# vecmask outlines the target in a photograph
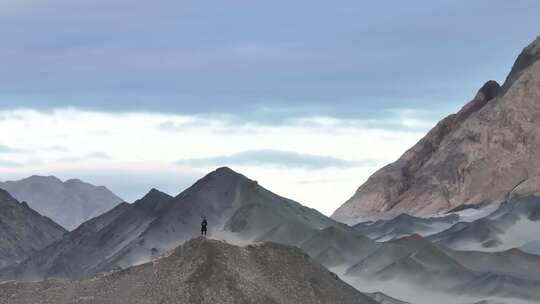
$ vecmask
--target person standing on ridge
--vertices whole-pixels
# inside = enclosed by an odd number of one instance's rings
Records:
[[[205,217],[203,217],[203,219],[201,223],[201,235],[202,235],[206,236],[207,232],[207,227],[208,223]]]

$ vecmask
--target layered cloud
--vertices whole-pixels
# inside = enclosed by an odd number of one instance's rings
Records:
[[[362,180],[379,167],[397,158],[401,152],[416,142],[433,122],[422,119],[423,114],[408,110],[389,114],[388,119],[394,127],[382,120],[379,125],[372,120],[351,120],[328,117],[301,117],[278,124],[244,122],[240,118],[227,115],[203,116],[148,113],[109,113],[66,108],[52,111],[20,110],[0,111],[0,130],[10,130],[3,134],[0,144],[6,153],[0,153],[0,175],[2,180],[20,178],[33,174],[56,175],[64,179],[79,178],[106,185],[128,200],[133,201],[153,186],[175,194],[218,166],[229,166],[260,182],[272,190],[329,213],[351,194]]]
[[[240,115],[245,121],[273,123],[288,118],[311,116],[328,116],[351,119],[382,119],[389,110],[408,108],[436,110],[435,115],[457,109],[489,78],[503,80],[519,50],[536,36],[540,21],[533,12],[540,10],[539,1],[436,1],[418,0],[394,3],[389,11],[387,2],[362,3],[352,0],[336,3],[301,0],[261,2],[233,1],[222,2],[161,0],[152,2],[135,0],[81,1],[26,0],[22,1],[3,1],[0,7],[2,46],[0,53],[0,109],[29,108],[46,110],[69,107],[110,112],[155,112],[191,115],[216,114]],[[489,14],[480,14],[486,7],[490,7]]]

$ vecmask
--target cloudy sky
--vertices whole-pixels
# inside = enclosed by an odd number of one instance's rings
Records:
[[[34,174],[83,179],[109,188],[130,202],[154,187],[176,194],[214,168],[227,165],[253,179],[271,190],[329,214],[349,197],[368,176],[383,165],[394,160],[419,139],[442,117],[459,109],[486,80],[493,79],[502,83],[519,51],[540,34],[540,2],[533,0],[507,1],[496,0],[386,1],[288,1],[78,0],[5,0],[0,5],[0,180],[16,179]]]

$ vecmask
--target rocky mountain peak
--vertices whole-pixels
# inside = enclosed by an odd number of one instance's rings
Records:
[[[540,138],[536,135],[540,122],[540,38],[524,49],[516,61],[503,87],[493,80],[486,82],[478,91],[474,98],[455,114],[450,115],[442,120],[423,138],[396,161],[379,170],[360,186],[352,198],[335,211],[333,218],[355,224],[364,218],[377,217],[388,218],[403,213],[424,216],[446,212],[464,204],[476,205],[480,204],[499,203],[505,200],[510,193],[515,197],[540,193],[540,171],[530,165],[540,159]]]
[[[507,77],[505,81],[504,88],[505,91],[520,77],[524,70],[525,70],[540,59],[540,36],[539,36],[521,52],[514,64],[509,75]]]
[[[209,179],[220,181],[224,180],[241,179],[248,180],[248,178],[241,174],[235,171],[228,167],[221,167],[205,176]]]
[[[202,192],[216,193],[220,192],[227,193],[233,192],[239,187],[243,189],[249,188],[254,190],[258,186],[257,182],[252,180],[241,174],[227,167],[221,167],[211,172],[199,180],[192,186],[183,192],[179,194],[179,198]]]
[[[496,81],[492,80],[491,80],[487,82],[486,82],[479,91],[479,93],[483,94],[486,101],[489,101],[494,98],[497,97],[500,91],[501,87]]]
[[[171,196],[163,192],[156,189],[157,188],[152,188],[147,194],[140,199],[141,200],[147,200],[164,199],[162,198],[168,199],[172,198]]]
[[[135,208],[145,209],[149,211],[157,211],[161,209],[169,203],[173,198],[173,197],[169,195],[154,188],[152,188],[147,194],[140,199],[134,202],[133,205]]]

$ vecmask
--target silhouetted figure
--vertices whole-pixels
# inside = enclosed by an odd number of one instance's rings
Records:
[[[205,217],[203,217],[203,219],[201,223],[201,235],[202,235],[206,236],[207,232],[207,225],[208,225],[207,221]]]

